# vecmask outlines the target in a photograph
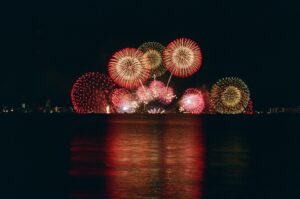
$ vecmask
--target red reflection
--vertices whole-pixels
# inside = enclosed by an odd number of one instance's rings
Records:
[[[180,199],[193,198],[197,199],[202,197],[202,182],[204,166],[204,149],[201,125],[198,121],[191,120],[191,118],[175,122],[173,118],[165,121],[163,124],[155,123],[134,123],[128,124],[120,122],[109,125],[109,134],[106,141],[107,145],[107,192],[107,197],[112,199],[123,198],[130,199],[147,197],[152,198],[176,198]]]
[[[104,140],[94,135],[86,134],[79,134],[72,139],[70,151],[71,153],[71,167],[69,171],[69,175],[75,177],[94,177],[101,176],[105,175],[105,170],[102,165],[105,160],[105,149],[102,147],[104,143],[103,142]]]
[[[189,119],[190,120],[176,121],[172,120],[167,120],[163,140],[164,162],[163,166],[164,170],[164,181],[163,188],[164,198],[178,198],[182,199],[189,198],[202,198],[202,184],[204,168],[204,147],[202,129],[201,123],[197,120]]]
[[[108,157],[107,161],[109,166],[108,173],[109,176],[107,181],[108,185],[108,198],[128,198],[133,199],[138,196],[145,195],[157,196],[160,192],[155,189],[159,188],[160,182],[161,159],[159,137],[154,133],[144,133],[143,130],[148,125],[136,126],[133,124],[114,124],[110,125],[109,134],[107,141]]]

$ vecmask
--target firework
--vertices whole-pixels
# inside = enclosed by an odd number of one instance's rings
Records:
[[[253,107],[253,102],[250,98],[248,105],[246,109],[246,112],[245,113],[249,115],[253,115],[254,114]]]
[[[166,72],[167,69],[164,67],[162,55],[163,55],[164,47],[163,45],[157,42],[147,42],[143,44],[138,48],[144,53],[145,60],[150,67],[151,69],[151,76],[154,76],[158,77],[162,75]]]
[[[175,76],[182,77],[186,77],[191,75],[198,71],[202,63],[202,57],[200,49],[196,42],[186,38],[179,38],[170,43],[164,50],[163,55],[164,64],[167,69]]]
[[[147,110],[147,113],[152,114],[164,114],[165,112],[166,111],[162,108],[156,107],[152,108],[151,108]]]
[[[74,108],[77,113],[102,113],[106,112],[106,108],[108,104],[108,97],[111,91],[115,86],[114,82],[107,76],[103,74],[96,72],[88,72],[78,78],[72,88],[71,93],[71,98]]]
[[[159,100],[159,101],[164,104],[166,104],[166,105],[171,103],[176,96],[174,93],[174,92],[173,88],[169,87],[165,87],[165,89],[164,87],[160,93]]]
[[[163,82],[157,80],[153,80],[149,85],[149,89],[150,89],[154,98],[159,98],[161,95],[163,91],[164,88],[165,90],[165,86]]]
[[[151,90],[148,87],[144,86],[140,86],[136,91],[136,95],[139,100],[139,102],[146,104],[149,102],[153,99],[153,95]]]
[[[111,100],[112,104],[116,107],[119,107],[122,103],[122,101],[130,100],[132,97],[132,95],[129,90],[122,88],[117,88],[119,89],[114,89],[111,95]]]
[[[119,107],[117,108],[117,112],[120,113],[135,113],[137,109],[139,106],[137,101],[123,100]]]
[[[235,114],[242,113],[248,105],[250,97],[250,93],[248,88],[246,84],[240,79],[235,77],[226,77],[228,78],[223,78],[218,81],[217,82],[212,88],[210,96],[210,99],[212,103],[214,110],[219,113],[228,114]]]
[[[180,103],[180,110],[185,111],[186,111],[193,114],[197,114],[201,113],[204,109],[205,105],[204,101],[204,97],[202,93],[199,89],[193,88],[188,88],[184,93],[184,94],[179,103]]]
[[[137,49],[131,48],[126,48],[115,53],[110,60],[108,69],[110,77],[119,85],[123,87],[133,89],[131,88],[136,88],[141,85],[141,83],[145,82],[149,76],[150,71],[150,67],[147,63],[145,59],[144,54],[143,52]]]
[[[123,88],[119,88],[114,90],[111,95],[111,101],[115,108],[118,113],[131,113],[135,112],[135,109],[138,108],[138,104],[137,101],[135,101],[134,97],[130,92],[129,90]]]

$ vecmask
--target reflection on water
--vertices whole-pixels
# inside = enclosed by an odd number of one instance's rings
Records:
[[[222,139],[215,138],[208,143],[207,158],[206,162],[209,169],[206,171],[207,181],[207,186],[210,191],[210,197],[215,198],[249,198],[249,190],[247,190],[249,186],[249,173],[250,151],[248,145],[246,136],[236,136],[240,133],[229,132],[227,133],[223,133]]]
[[[202,184],[204,165],[204,148],[203,137],[202,124],[195,120],[190,120],[183,123],[179,123],[179,121],[167,120],[166,123],[167,123],[163,137],[164,149],[164,188],[163,192],[167,194],[165,198],[201,198],[202,192]],[[176,125],[172,124],[175,122]]]
[[[108,179],[108,192],[109,198],[181,198],[199,198],[201,192],[201,188],[200,184],[203,171],[203,142],[201,128],[199,124],[194,125],[185,124],[181,125],[165,122],[164,125],[154,122],[141,125],[116,124],[110,125],[108,139],[108,159],[110,176]]]
[[[202,124],[197,120],[192,119],[183,121],[166,119],[164,120],[150,120],[142,121],[111,120],[108,124],[107,132],[105,137],[102,141],[100,134],[80,134],[73,139],[71,149],[71,166],[70,175],[73,176],[74,180],[79,179],[85,183],[76,186],[71,192],[71,198],[83,198],[87,199],[92,198],[102,197],[114,199],[121,198],[127,199],[144,198],[173,198],[184,199],[188,198],[192,199],[201,198],[202,194],[202,183],[204,168],[204,146],[203,139]],[[105,182],[105,190],[91,186],[86,187],[86,184],[97,184],[97,180]]]
[[[25,198],[62,199],[69,198],[73,199],[158,198],[162,199],[167,198],[218,199],[222,198],[236,199],[299,198],[299,144],[300,136],[299,131],[300,117],[285,115],[230,116],[148,115],[50,115],[22,115],[16,116],[3,117],[0,121],[3,151],[5,155],[1,162],[4,166],[3,173],[11,179],[7,184],[12,186],[3,189],[8,196],[0,194],[0,198]]]

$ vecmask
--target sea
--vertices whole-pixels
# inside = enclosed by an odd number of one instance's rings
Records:
[[[299,190],[300,180],[299,176],[300,148],[300,115],[293,114],[251,115],[195,115],[183,114],[141,115],[137,114],[103,115],[91,114],[87,115],[67,114],[1,114],[0,119],[1,145],[3,154],[1,158],[2,172],[1,178],[5,181],[1,186],[0,198],[5,199],[15,198],[42,199],[220,199],[289,199],[300,198]]]

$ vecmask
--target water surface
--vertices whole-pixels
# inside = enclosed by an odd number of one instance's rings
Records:
[[[115,199],[135,199],[174,198],[178,199],[257,198],[294,198],[298,192],[298,179],[296,175],[298,169],[299,155],[299,119],[296,115],[258,116],[202,116],[180,115],[112,115],[108,116],[94,115],[87,116],[61,115],[48,116],[42,115],[3,116],[1,121],[4,131],[7,173],[10,185],[6,192],[12,198],[63,198],[86,199],[102,198]]]

